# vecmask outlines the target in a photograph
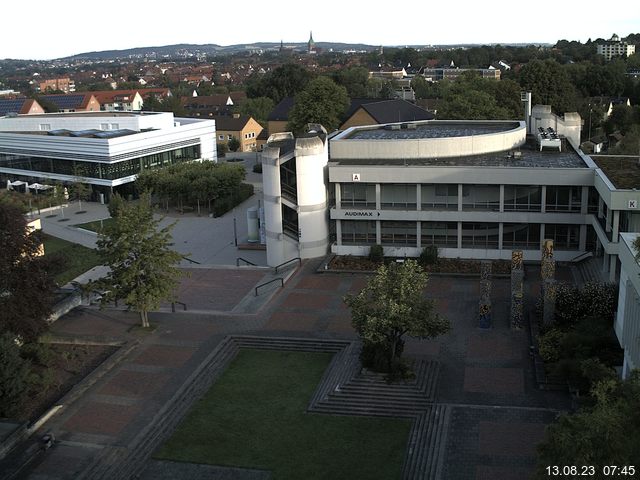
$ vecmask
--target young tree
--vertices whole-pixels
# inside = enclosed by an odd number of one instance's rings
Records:
[[[240,142],[236,137],[232,137],[228,142],[227,147],[228,145],[229,150],[233,152],[237,152],[240,147]]]
[[[173,224],[159,229],[159,220],[154,219],[148,194],[143,194],[138,203],[129,203],[118,199],[114,208],[110,212],[115,221],[105,228],[97,243],[99,255],[110,270],[107,276],[89,284],[88,289],[102,292],[102,305],[114,300],[123,300],[129,308],[139,313],[143,327],[149,327],[148,312],[159,307],[162,301],[171,300],[181,272],[177,266],[182,256],[169,248]]]
[[[399,364],[399,353],[402,348],[404,335],[421,338],[433,338],[448,332],[450,328],[449,321],[441,316],[435,311],[433,301],[424,297],[424,290],[428,281],[428,276],[414,260],[407,260],[401,264],[395,263],[381,266],[374,277],[370,279],[365,288],[358,295],[347,295],[343,300],[351,308],[352,322],[355,329],[366,344],[378,346],[388,354],[388,366],[391,373]]]
[[[308,123],[320,123],[330,132],[339,127],[342,117],[349,105],[349,99],[345,88],[337,84],[327,77],[318,77],[310,82],[306,88],[296,96],[294,106],[290,112],[288,128],[295,132],[303,132]]]
[[[26,340],[34,340],[46,327],[46,320],[50,313],[53,300],[52,293],[55,284],[48,272],[48,263],[40,254],[40,240],[38,232],[28,233],[26,221],[17,207],[0,202],[0,333],[10,331]]]

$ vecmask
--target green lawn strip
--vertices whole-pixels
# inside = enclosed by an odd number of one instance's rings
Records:
[[[61,257],[61,263],[63,270],[57,273],[54,280],[60,285],[64,285],[78,276],[92,268],[100,264],[100,260],[95,250],[58,238],[43,234],[43,240],[45,252],[45,256],[55,255]]]
[[[114,218],[108,218],[106,219],[100,220],[74,225],[75,227],[80,228],[98,233],[100,233],[101,229],[114,222]]]
[[[196,405],[170,439],[155,454],[156,458],[171,460],[269,470],[273,472],[274,479],[389,479],[400,478],[411,421],[403,419],[337,416],[304,413],[309,401],[331,359],[331,354],[291,352],[278,352],[243,349],[218,381]]]

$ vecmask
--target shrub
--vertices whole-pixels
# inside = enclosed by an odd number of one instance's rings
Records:
[[[373,245],[370,247],[369,256],[369,260],[376,263],[382,263],[384,259],[384,250],[382,246],[383,245],[375,244],[377,245]]]
[[[439,254],[438,247],[434,245],[430,245],[425,247],[424,247],[420,255],[419,259],[419,263],[424,266],[428,265],[432,265],[437,263],[438,258]]]
[[[559,326],[565,329],[570,328],[582,320],[588,317],[599,317],[606,321],[611,321],[617,306],[617,285],[609,283],[587,283],[581,288],[565,284],[558,285],[556,300],[556,321]]]
[[[262,173],[262,165],[261,163],[257,163],[253,165],[252,170],[255,173]]]
[[[387,343],[382,343],[364,342],[362,348],[360,355],[360,360],[363,367],[376,372],[387,374],[387,380],[392,381],[398,379],[407,379],[412,377],[413,373],[406,361],[401,358],[404,347],[404,340],[400,340],[397,344],[395,362],[390,365],[390,345]]]
[[[538,340],[540,357],[546,362],[557,362],[560,358],[560,342],[564,339],[565,333],[557,329],[552,329],[539,336]]]
[[[0,417],[13,417],[19,413],[25,400],[26,400],[30,384],[31,372],[31,362],[21,357],[20,352],[20,348],[16,343],[14,334],[8,332],[0,336],[0,400]]]
[[[228,151],[228,147],[226,143],[217,143],[217,156],[220,157],[225,157],[225,156]]]
[[[33,342],[35,343],[25,343],[21,349],[21,356],[26,359],[31,360],[35,364],[40,365],[45,367],[49,365],[53,358],[53,353],[49,344]]]

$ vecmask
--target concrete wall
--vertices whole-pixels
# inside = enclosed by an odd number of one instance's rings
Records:
[[[524,122],[519,122],[518,126],[510,130],[502,132],[469,136],[463,136],[444,138],[378,139],[377,140],[348,138],[352,131],[348,130],[331,140],[331,159],[403,159],[426,158],[443,158],[475,155],[494,152],[505,151],[517,148],[525,143],[526,137],[526,127]],[[469,124],[474,122],[466,121],[463,124]],[[428,122],[415,122],[419,125]],[[451,121],[453,125],[461,122]],[[488,122],[484,121],[479,123],[485,124]]]
[[[582,124],[581,116],[575,112],[565,113],[563,118],[551,112],[551,106],[547,105],[535,105],[532,109],[530,128],[529,133],[536,134],[540,126],[545,129],[550,127],[557,131],[558,134],[563,135],[569,139],[575,146],[580,145],[580,135]]]

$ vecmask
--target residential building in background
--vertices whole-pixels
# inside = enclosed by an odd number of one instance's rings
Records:
[[[621,56],[629,57],[635,53],[635,45],[621,41],[617,34],[613,34],[611,38],[604,43],[597,44],[597,54],[603,56],[608,61],[614,57]]]
[[[0,99],[0,117],[9,115],[28,114],[40,114],[45,113],[43,108],[36,100],[27,98],[18,98],[14,99]]]
[[[240,145],[239,152],[250,152],[258,150],[257,142],[259,136],[263,129],[259,123],[250,116],[237,114],[234,114],[230,116],[224,115],[212,117],[216,123],[216,127],[217,143],[227,145],[232,138],[239,139]]]
[[[114,191],[123,194],[133,193],[133,183],[139,172],[145,169],[161,168],[172,164],[196,160],[207,161],[217,161],[215,138],[215,121],[173,117],[173,113],[157,112],[107,112],[80,113],[76,112],[18,116],[0,118],[0,182],[17,181],[37,182],[44,184],[86,182],[92,186],[95,200],[102,194],[107,199]]]
[[[86,93],[64,94],[53,94],[40,96],[41,99],[57,107],[59,113],[68,112],[99,112],[101,108],[100,104],[91,91]]]
[[[48,90],[53,91],[61,91],[64,93],[71,93],[75,92],[75,84],[73,79],[67,78],[56,78],[54,79],[50,79],[44,80],[39,83],[39,91],[45,94]]]

